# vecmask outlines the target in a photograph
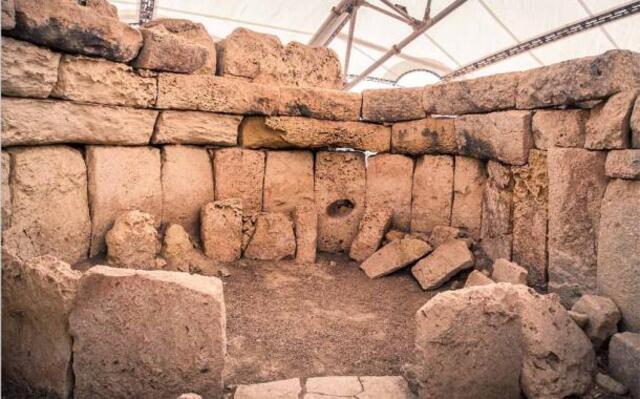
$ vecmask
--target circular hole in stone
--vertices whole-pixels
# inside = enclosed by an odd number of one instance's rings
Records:
[[[352,212],[356,205],[351,201],[347,199],[341,199],[336,201],[335,201],[328,206],[326,211],[328,216],[333,217],[344,217],[348,215]]]

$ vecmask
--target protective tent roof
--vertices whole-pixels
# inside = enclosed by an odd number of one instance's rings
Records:
[[[446,17],[419,36],[399,54],[392,57],[370,74],[370,80],[381,80],[403,86],[417,86],[431,83],[469,63],[547,32],[617,7],[634,3],[627,0],[468,0]],[[166,17],[190,19],[202,23],[216,40],[223,38],[239,26],[278,36],[283,43],[295,40],[307,44],[339,0],[155,0],[155,18]],[[614,48],[640,51],[640,12],[522,53],[465,75],[471,77],[532,68],[574,58],[598,54]],[[409,25],[368,7],[359,7],[357,15],[348,75],[358,75],[394,45],[413,32]],[[139,0],[111,0],[119,8],[121,19],[128,22],[137,22]],[[427,0],[392,0],[392,3],[404,6],[411,17],[422,20]],[[344,62],[349,28],[348,22],[329,45]],[[431,0],[431,17],[435,16],[454,0]],[[390,10],[381,0],[368,0],[369,4]],[[373,86],[372,82],[363,82],[358,88]]]

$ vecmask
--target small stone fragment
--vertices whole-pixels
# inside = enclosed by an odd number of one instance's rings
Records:
[[[194,111],[177,111],[168,110],[160,112],[155,127],[152,139],[152,144],[189,144],[200,145],[233,146],[237,145],[238,141],[238,132],[239,126],[242,120],[241,116]]]
[[[185,260],[194,248],[194,246],[189,235],[180,224],[170,224],[165,232],[164,239],[161,251],[161,256],[167,260],[168,264],[168,270],[185,272],[189,272],[189,264]]]
[[[352,243],[349,253],[350,258],[362,262],[376,252],[380,245],[382,239],[391,223],[393,213],[391,209],[383,207],[379,208],[367,206],[360,222],[358,233]]]
[[[414,121],[395,123],[392,125],[391,138],[391,151],[395,153],[400,153],[412,155],[433,154],[449,154],[453,155],[457,154],[456,132],[455,131],[454,119],[442,118],[433,118],[430,117]]]
[[[614,302],[610,299],[606,297],[593,295],[583,295],[573,306],[571,310],[575,312],[585,314],[588,318],[588,323],[584,330],[593,343],[596,348],[600,348],[607,339],[618,331],[617,325],[621,318],[620,311]]]
[[[242,219],[243,208],[241,200],[233,197],[232,199],[222,200],[209,203],[202,208],[200,217],[201,227],[201,239],[204,252],[207,257],[224,262],[231,262],[239,259],[241,255],[243,234],[242,229],[243,224]]]
[[[609,344],[608,361],[609,371],[612,377],[626,386],[634,397],[640,397],[640,378],[637,377],[640,375],[640,334],[629,332],[615,334]]]
[[[640,180],[640,149],[630,149],[626,150],[614,150],[608,152],[605,165],[605,172],[608,177],[626,179],[631,179]]]
[[[481,272],[477,270],[473,270],[468,276],[464,286],[466,288],[471,287],[492,284],[496,283],[490,278],[486,276]]]
[[[473,267],[474,257],[468,248],[466,242],[457,238],[444,243],[437,248],[428,256],[417,263],[411,270],[413,275],[424,290],[429,290],[437,288],[443,284],[460,271]]]
[[[296,243],[293,223],[288,215],[274,212],[275,213],[261,213],[257,215],[255,230],[249,243],[244,252],[244,256],[251,259],[266,260],[279,260],[294,257],[296,249]]]
[[[585,148],[592,149],[622,149],[629,148],[630,127],[629,123],[635,101],[638,95],[638,91],[630,90],[621,92],[610,97],[607,101],[600,104],[591,110],[586,125],[586,131]]]
[[[390,274],[407,266],[415,262],[427,254],[432,250],[429,244],[421,240],[412,238],[403,238],[391,242],[380,249],[363,262],[360,267],[369,278],[376,278]]]
[[[491,276],[494,281],[499,283],[502,282],[514,284],[520,284],[527,285],[527,270],[517,264],[502,258],[496,260],[493,265],[493,271]]]
[[[116,218],[113,226],[106,234],[105,239],[107,250],[107,258],[110,265],[118,267],[143,270],[148,269],[154,269],[156,256],[159,252],[161,247],[157,231],[154,226],[155,222],[153,216],[136,210],[122,213],[121,215]]]
[[[2,88],[2,94],[8,96],[39,98],[47,98],[50,94],[58,79],[58,67],[60,62],[61,54],[53,52],[51,50],[22,41],[3,36],[2,41],[2,58],[1,62]],[[6,2],[2,1],[2,11],[3,23],[5,12],[4,7]],[[4,22],[1,29],[5,29]]]

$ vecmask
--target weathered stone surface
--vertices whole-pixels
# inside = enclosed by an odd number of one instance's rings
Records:
[[[627,150],[620,150],[608,151],[606,159],[605,168],[606,176],[614,178],[631,179],[640,180],[640,149],[631,149]]]
[[[34,145],[64,143],[119,145],[145,145],[149,143],[158,111],[118,107],[72,103],[60,101],[2,98],[2,138],[4,146],[17,145]]]
[[[265,165],[265,155],[263,152],[243,149],[239,148],[218,149],[214,153],[215,196],[216,200],[222,200],[234,198],[240,198],[242,201],[242,209],[245,214],[255,213],[261,211],[262,207],[262,195]]]
[[[152,144],[183,144],[229,146],[233,146],[237,145],[238,139],[238,129],[243,117],[233,115],[229,115],[195,111],[162,111],[159,115],[154,129],[154,133],[152,139]]]
[[[609,345],[608,365],[612,376],[623,383],[629,390],[634,397],[640,397],[640,380],[637,375],[640,375],[640,334],[627,332],[614,335]]]
[[[585,140],[585,125],[588,114],[587,110],[572,109],[568,110],[537,110],[532,118],[532,133],[536,149],[547,150],[551,147],[555,146],[562,147],[572,147],[583,148]]]
[[[548,151],[549,196],[548,210],[549,214],[548,235],[549,261],[548,270],[550,291],[558,293],[565,305],[570,306],[583,294],[595,293],[596,285],[596,254],[600,208],[607,181],[604,171],[606,153],[577,149],[553,148]],[[620,236],[617,231],[613,236]]]
[[[473,270],[469,275],[465,283],[464,288],[492,284],[496,283],[492,279],[488,277],[481,272],[477,270]]]
[[[506,259],[501,258],[496,260],[493,264],[493,271],[491,276],[494,281],[498,283],[502,282],[506,283],[527,285],[528,271],[516,263],[511,262]]]
[[[58,78],[58,67],[61,55],[45,48],[7,37],[2,37],[2,44],[1,77],[2,83],[2,94],[8,96],[44,98],[49,96]],[[3,23],[5,2],[3,0],[2,7]],[[5,29],[4,22],[1,27]]]
[[[19,259],[26,260],[36,256],[50,254],[70,264],[86,259],[88,254],[91,224],[87,194],[87,169],[81,152],[66,146],[46,146],[15,149],[11,151],[11,199],[12,203],[11,227],[3,226],[3,247]]]
[[[531,70],[521,76],[518,82],[516,104],[518,109],[544,108],[555,105],[572,104],[585,101],[604,98],[628,88],[640,86],[640,54],[625,50],[613,50],[597,56],[565,61],[560,63]]]
[[[640,148],[640,96],[636,101],[634,106],[630,120],[631,140],[631,148]]]
[[[513,199],[513,231],[512,260],[528,270],[528,285],[541,289],[545,289],[547,285],[547,266],[548,196],[549,184],[547,170],[547,153],[539,150],[531,150],[529,158],[529,164],[525,166],[512,168],[514,180]]]
[[[429,242],[434,249],[438,247],[445,242],[453,239],[464,238],[467,236],[467,232],[461,229],[455,227],[445,226],[435,226],[432,230],[429,238]]]
[[[234,399],[263,399],[267,398],[290,399],[298,399],[302,391],[302,387],[298,378],[284,380],[248,385],[238,385],[234,395]]]
[[[214,184],[212,163],[207,149],[193,146],[170,145],[162,147],[162,167],[163,219],[163,223],[174,223],[182,225],[191,236],[197,239],[200,231],[199,220],[200,210],[202,206],[214,200]]]
[[[413,275],[424,290],[429,290],[437,288],[443,284],[460,271],[472,267],[474,262],[474,256],[469,250],[465,241],[457,239],[448,241],[442,244],[437,248],[428,256],[417,263],[411,270]]]
[[[318,225],[318,214],[314,204],[311,205],[299,206],[293,211],[294,228],[296,240],[296,263],[315,263],[317,247]]]
[[[589,117],[586,123],[586,129],[585,148],[594,149],[624,149],[630,146],[629,138],[630,134],[630,127],[629,123],[635,101],[638,95],[638,90],[628,90],[614,95],[604,102],[591,109]]]
[[[126,63],[134,58],[142,45],[142,38],[140,32],[127,24],[121,22],[116,18],[110,17],[103,12],[99,12],[90,4],[84,6],[74,0],[51,0],[44,2],[29,0],[15,0],[15,7],[16,26],[11,32],[12,36],[26,40],[48,47],[61,50],[68,53],[89,55]]]
[[[156,266],[156,256],[160,251],[160,242],[158,233],[154,226],[155,222],[152,215],[135,210],[122,213],[116,218],[113,226],[107,233],[105,239],[107,250],[107,260],[111,266],[142,270],[149,269],[154,269]]]
[[[119,215],[124,211],[136,209],[152,215],[158,228],[162,218],[161,158],[159,149],[147,147],[113,147],[91,146],[86,149],[89,201],[92,219],[90,256],[94,256],[104,251],[105,247],[105,235]]]
[[[273,86],[249,83],[239,80],[210,75],[188,75],[182,74],[160,73],[158,77],[158,90],[156,106],[161,109],[195,110],[245,115],[272,115],[277,114],[279,107],[279,88]]]
[[[190,236],[181,225],[171,223],[165,232],[161,255],[166,261],[166,270],[174,271],[187,272],[209,276],[225,276],[229,274],[218,262],[207,257],[200,251],[195,248]]]
[[[379,154],[368,158],[366,173],[366,200],[367,206],[376,207],[387,207],[393,211],[392,222],[392,227],[405,231],[410,230],[412,191],[413,169],[413,159],[397,154]]]
[[[414,395],[410,390],[406,380],[399,376],[367,376],[358,378],[362,386],[363,392],[356,395],[356,398],[361,399],[375,399],[379,398],[398,399],[415,399]]]
[[[367,121],[382,123],[383,122],[391,122],[420,119],[426,117],[422,102],[422,88],[392,88],[390,89],[380,89],[364,90],[362,93],[362,118]]]
[[[243,211],[241,199],[231,198],[224,200],[208,203],[202,208],[200,220],[201,224],[201,237],[202,245],[205,255],[213,259],[225,262],[231,262],[240,258],[242,247],[243,234],[242,230],[243,226],[242,215]]]
[[[357,233],[360,221],[365,209],[365,154],[353,152],[329,152],[323,151],[316,154],[315,180],[315,199],[318,215],[318,250],[328,252],[344,252],[348,251]]]
[[[10,182],[11,178],[11,155],[6,151],[2,151],[1,156],[2,177],[1,184],[1,218],[3,229],[4,230],[8,229],[11,225],[12,207],[12,199]]]
[[[288,76],[282,80],[285,86],[316,87],[334,89],[342,89],[344,81],[340,59],[337,54],[333,49],[322,46],[310,46],[297,42],[290,42],[284,47],[285,61],[288,71]]]
[[[245,116],[242,120],[242,122],[239,127],[239,144],[243,147],[254,149],[266,148],[273,149],[282,149],[294,147],[293,146],[284,139],[282,132],[273,129],[265,124],[267,118],[263,116]]]
[[[534,145],[531,130],[531,113],[526,111],[505,111],[486,114],[466,115],[455,120],[455,126],[459,153],[483,159],[491,159],[513,165],[523,165],[527,163],[530,148]]]
[[[611,298],[621,311],[624,325],[627,329],[636,332],[640,332],[640,265],[638,261],[640,257],[640,195],[640,181],[613,180],[608,185],[602,202],[597,247],[597,288],[598,294]]]
[[[493,260],[500,258],[511,259],[512,247],[512,208],[513,200],[511,172],[509,168],[495,161],[489,161],[487,164],[488,178],[486,182],[482,199],[481,232],[480,231],[481,242],[481,246],[486,254]]]
[[[628,389],[625,386],[609,376],[605,374],[598,372],[595,377],[595,381],[599,386],[603,388],[607,391],[619,395],[624,395],[628,393]]]
[[[0,8],[1,14],[1,23],[0,23],[2,30],[12,30],[15,26],[15,0],[2,0]]]
[[[340,121],[358,121],[360,118],[360,114],[362,103],[362,95],[358,93],[336,90],[311,87],[280,87],[280,100],[279,115],[298,116],[321,119]]]
[[[457,146],[454,119],[434,118],[428,118],[413,121],[396,123],[392,125],[391,136],[391,151],[395,153],[400,153],[412,155],[433,154],[457,154]]]
[[[430,232],[437,226],[442,225],[449,226],[451,219],[451,212],[453,199],[454,177],[454,157],[443,155],[424,155],[416,161],[413,177],[412,192],[411,227],[411,231]]]
[[[287,258],[291,258],[295,255],[296,247],[296,239],[294,233],[294,226],[292,220],[287,214],[274,212],[270,213],[265,212],[257,215],[255,226],[255,231],[244,253],[247,258],[263,260],[279,260]]]
[[[453,193],[453,202],[451,214],[451,225],[455,227],[461,227],[466,229],[470,233],[471,237],[476,238],[480,236],[481,226],[482,204],[482,200],[487,174],[483,162],[479,160],[472,158],[457,156],[455,162]]]
[[[126,64],[118,63],[105,60],[80,56],[64,55],[60,63],[57,82],[50,96],[75,101],[113,105],[120,105],[149,108],[154,106],[156,100],[157,82],[154,77],[143,77]]]
[[[393,211],[390,208],[367,205],[363,216],[360,223],[358,232],[350,247],[349,256],[356,261],[363,262],[377,251],[383,238],[391,223]]]
[[[225,323],[226,318],[222,282],[217,278],[163,271],[144,271],[95,266],[83,275],[74,307],[69,318],[70,331],[73,337],[73,368],[75,376],[74,395],[80,397],[132,397],[147,398],[176,397],[186,391],[195,391],[206,397],[221,397],[223,389],[222,378],[226,344]],[[122,369],[131,370],[123,374]]]
[[[34,258],[24,263],[13,259],[3,249],[2,270],[2,357],[3,380],[29,389],[33,395],[37,393],[64,398],[70,397],[73,387],[72,362],[72,341],[68,329],[68,316],[75,297],[81,273],[73,270],[68,264],[48,255]]]
[[[571,310],[574,312],[581,313],[587,316],[588,322],[584,329],[587,335],[591,340],[595,347],[599,348],[607,339],[618,331],[617,325],[621,317],[619,310],[613,301],[606,297],[591,295],[583,295],[573,306]]]
[[[306,379],[305,389],[306,393],[328,396],[339,396],[352,397],[362,392],[363,388],[357,376],[328,376],[326,377],[317,377]]]
[[[410,265],[426,255],[432,250],[429,244],[421,240],[412,238],[402,238],[391,242],[380,249],[363,262],[360,267],[366,274],[370,278],[375,278],[387,275]]]
[[[267,151],[263,196],[263,210],[270,212],[290,212],[300,206],[312,206],[314,202],[314,162],[313,153],[305,151]]]

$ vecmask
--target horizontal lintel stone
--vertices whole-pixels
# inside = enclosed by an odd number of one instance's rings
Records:
[[[390,122],[421,119],[425,117],[425,112],[422,105],[422,88],[394,88],[390,89],[375,89],[362,91],[362,116],[364,120],[375,122]]]
[[[362,102],[362,95],[358,93],[349,92],[338,90],[319,88],[295,87],[280,87],[280,104],[278,114],[289,116],[300,116],[339,121],[358,121],[360,117]]]
[[[456,135],[455,130],[454,119],[448,118],[431,118],[427,118],[413,121],[401,122],[393,124],[391,134],[391,146],[392,152],[412,155],[435,154],[450,154],[455,155],[457,151]]]
[[[161,112],[156,123],[152,140],[152,144],[183,144],[206,145],[232,146],[237,145],[238,129],[243,117],[236,115],[218,114],[209,112],[191,111],[180,111],[166,110]]]

